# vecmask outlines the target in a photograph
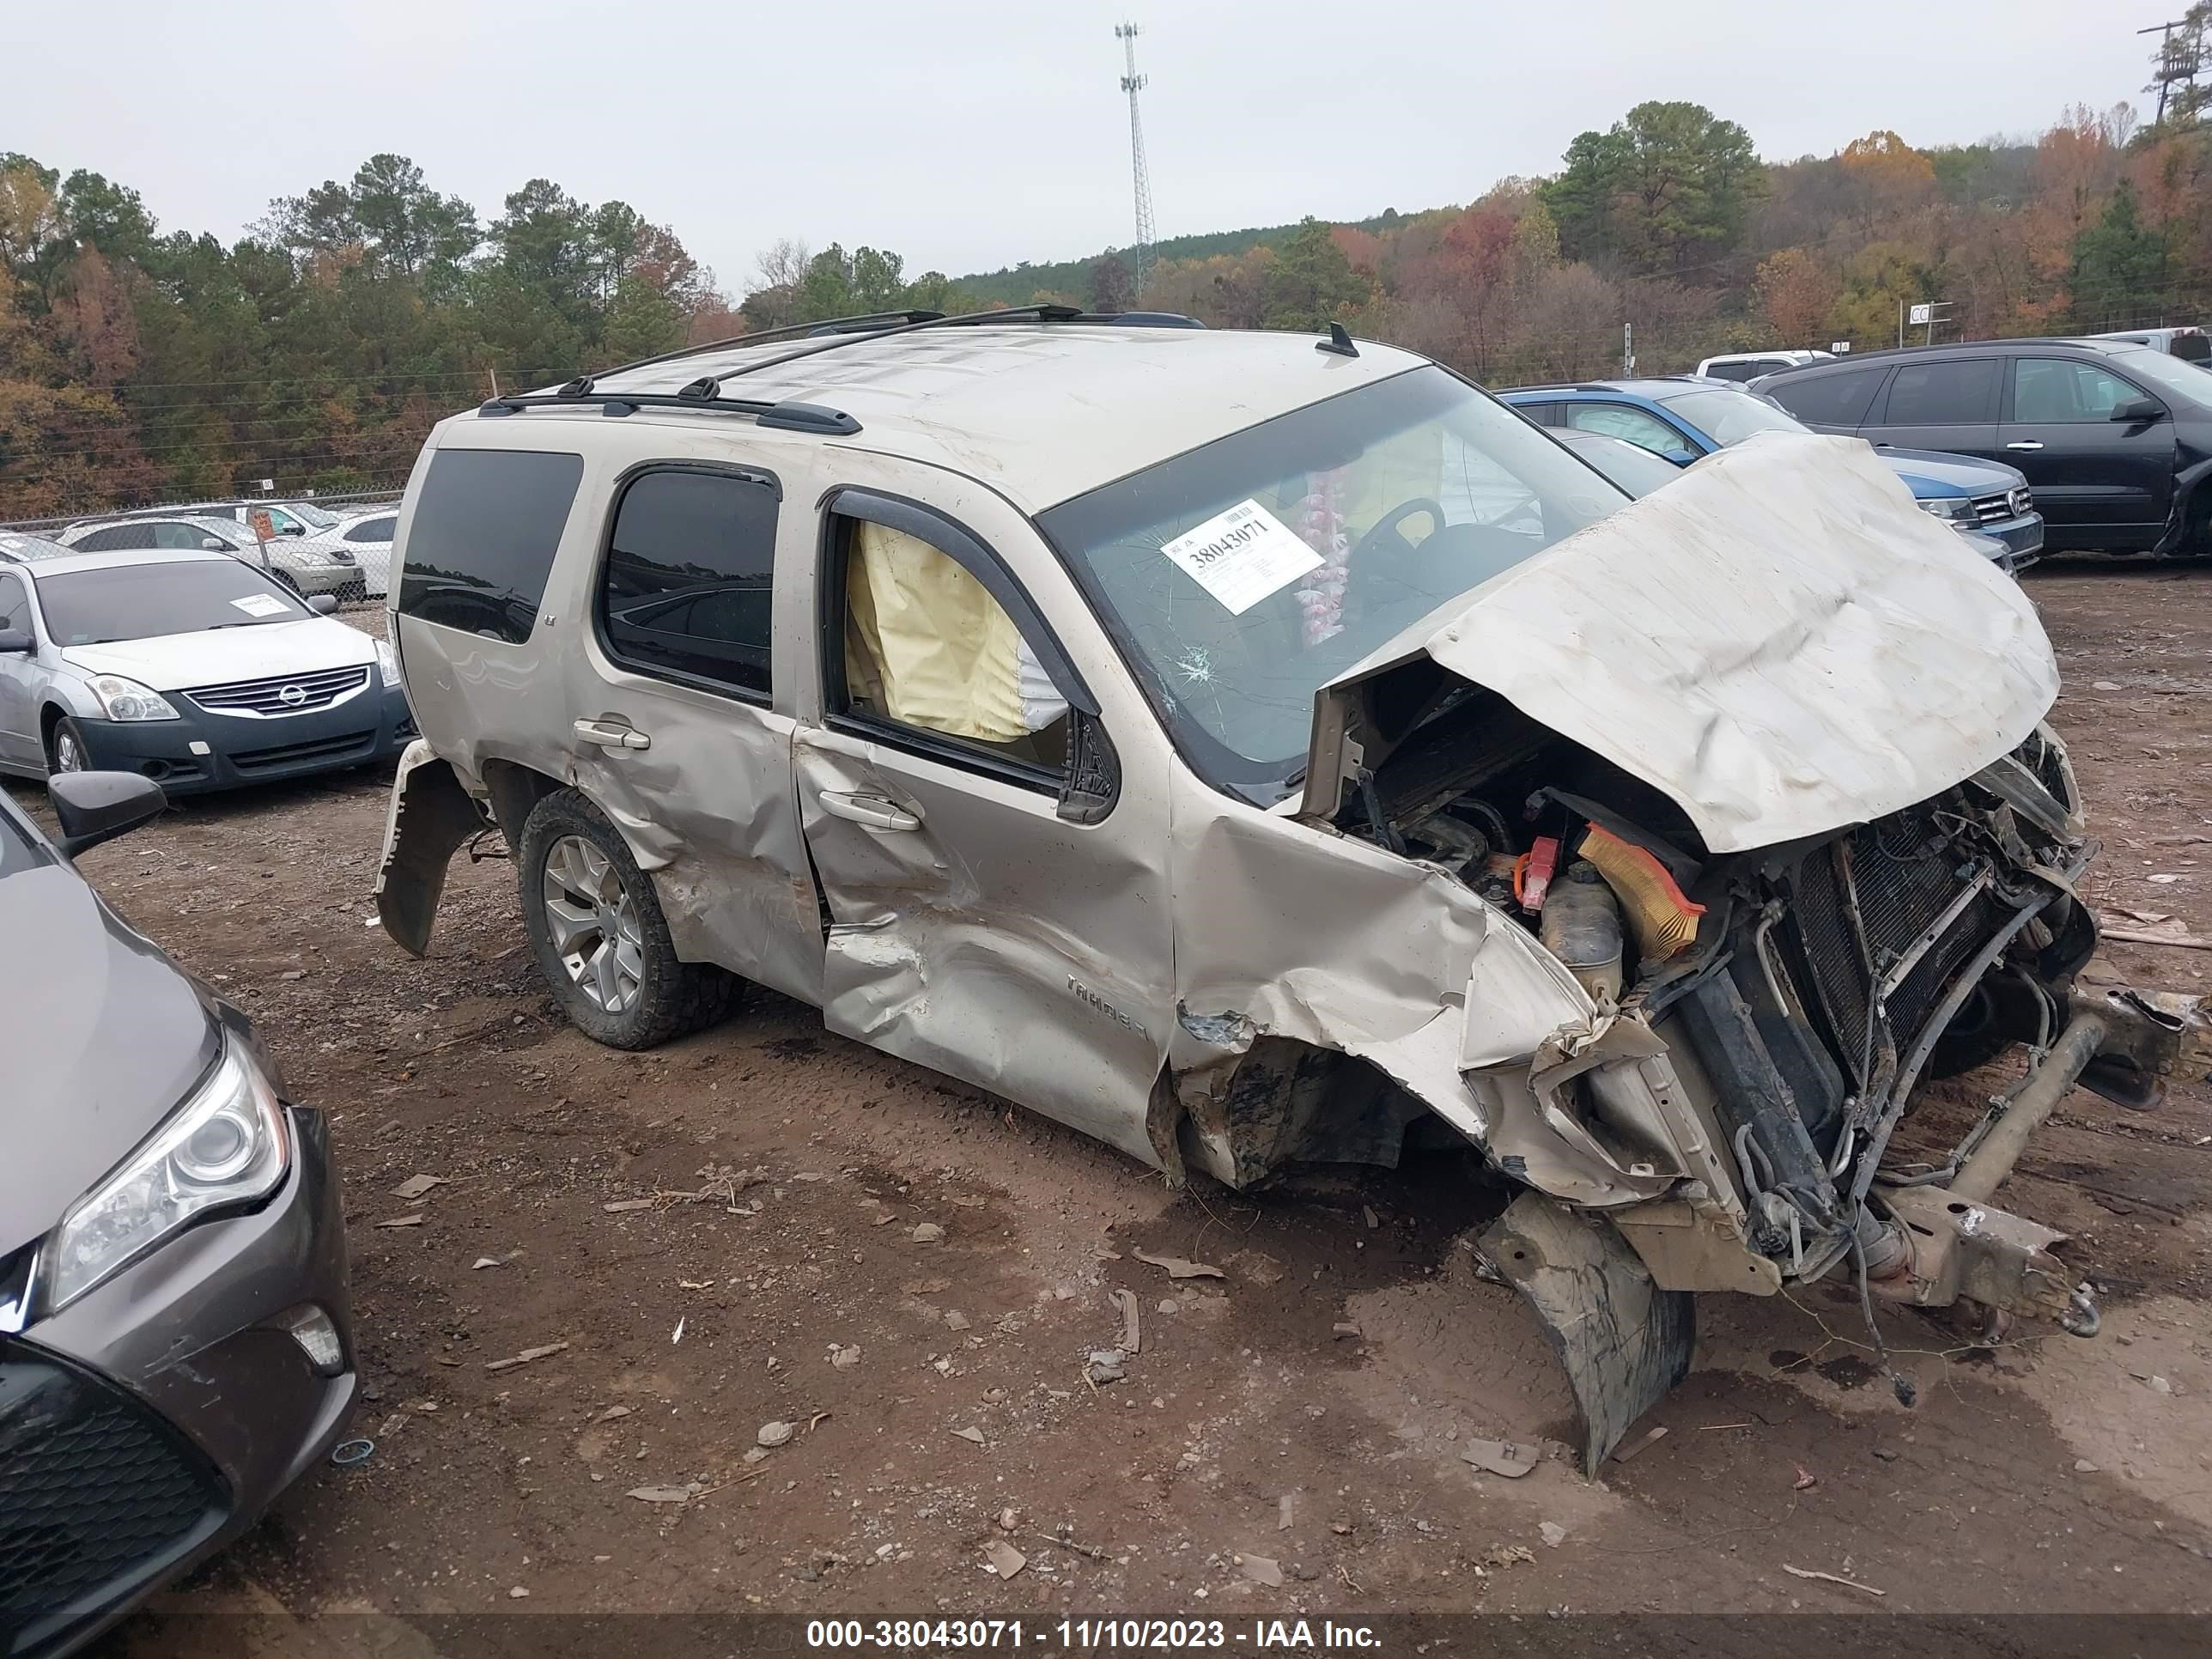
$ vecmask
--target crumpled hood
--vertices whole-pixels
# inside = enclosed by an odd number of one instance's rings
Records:
[[[374,644],[366,634],[328,617],[314,617],[64,648],[64,659],[88,672],[119,674],[162,692],[367,664],[374,660]]]
[[[1669,795],[1717,853],[1769,846],[1870,820],[1930,797],[2007,754],[2027,738],[2057,696],[2057,665],[2032,605],[2014,582],[1914,505],[1887,463],[1858,439],[1774,433],[1710,456],[1674,483],[1632,503],[1438,610],[1321,690],[1304,811],[1333,813],[1345,767],[1329,734],[1357,721],[1358,685],[1421,653]]]
[[[19,943],[0,955],[0,1255],[47,1232],[71,1205],[144,1139],[214,1061],[221,1038],[188,979],[157,948],[122,926],[71,866],[58,860],[0,877],[0,938]]]

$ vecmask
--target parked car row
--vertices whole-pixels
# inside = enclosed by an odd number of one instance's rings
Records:
[[[2168,351],[2124,339],[2001,340],[1875,353],[1796,368],[1753,382],[1750,389],[1771,398],[1814,430],[1859,435],[1887,455],[1940,450],[2019,469],[2031,487],[2050,551],[2140,550],[2203,556],[2212,550],[2212,374]]]
[[[243,561],[215,550],[155,550],[100,553],[71,550],[30,562],[0,564],[0,771],[33,778],[93,769],[128,770],[178,795],[372,763],[395,756],[414,733],[390,647],[326,616],[334,603],[325,595],[306,599]]]
[[[1681,467],[1760,433],[1803,433],[1809,428],[1777,404],[1739,387],[1698,377],[1679,377],[1519,388],[1500,393],[1502,399],[1549,429],[1613,436]],[[1993,539],[2004,550],[2000,562],[2015,570],[2035,560],[2045,545],[2044,523],[2030,504],[2028,483],[2017,468],[1944,453],[1883,448],[1882,458],[1924,511],[1955,529]]]

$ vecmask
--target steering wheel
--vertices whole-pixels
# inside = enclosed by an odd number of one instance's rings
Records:
[[[1433,527],[1431,534],[1442,532],[1445,526],[1444,514],[1440,504],[1430,498],[1416,497],[1400,504],[1369,531],[1352,549],[1346,562],[1355,572],[1359,568],[1362,556],[1386,532],[1390,532],[1407,552],[1413,551],[1416,545],[1396,533],[1399,524],[1416,514],[1428,515]]]

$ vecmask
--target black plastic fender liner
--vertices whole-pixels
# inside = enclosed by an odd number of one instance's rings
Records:
[[[419,740],[402,757],[388,811],[385,849],[374,895],[386,933],[417,958],[426,954],[452,854],[473,835],[489,826],[450,765]]]
[[[1568,1377],[1583,1422],[1583,1472],[1594,1478],[1599,1465],[1640,1417],[1681,1382],[1691,1368],[1695,1343],[1694,1297],[1690,1292],[1662,1291],[1616,1227],[1604,1217],[1578,1213],[1540,1193],[1526,1192],[1480,1237],[1481,1252],[1534,1309]]]

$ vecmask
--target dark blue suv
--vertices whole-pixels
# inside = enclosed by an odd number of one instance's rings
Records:
[[[1540,425],[1600,433],[1631,442],[1683,465],[1762,431],[1807,432],[1812,430],[1775,403],[1724,383],[1693,376],[1524,387],[1497,394]],[[1993,538],[2008,550],[2010,568],[2022,568],[2042,551],[2044,523],[2034,509],[2025,475],[2009,465],[1948,453],[1885,448],[1879,452],[1924,510],[1962,531]]]

